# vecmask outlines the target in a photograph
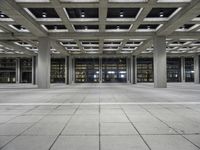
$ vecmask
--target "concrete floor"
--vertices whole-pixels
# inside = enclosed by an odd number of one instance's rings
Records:
[[[152,84],[139,84],[135,85],[125,84],[75,84],[70,86],[62,85],[52,85],[52,89],[44,90],[38,89],[32,85],[14,85],[0,84],[0,146],[2,150],[95,150],[195,150],[200,149],[200,85],[190,84],[181,84],[168,84],[168,89],[154,89]]]

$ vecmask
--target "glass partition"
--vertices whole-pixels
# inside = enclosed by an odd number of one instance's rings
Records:
[[[99,59],[97,58],[76,58],[75,61],[75,82],[78,83],[94,83],[99,82]]]
[[[51,83],[65,83],[65,59],[63,58],[52,58],[51,61]]]
[[[185,82],[194,82],[194,59],[192,58],[185,58]]]
[[[15,83],[16,81],[16,61],[15,59],[1,58],[0,61],[0,83]]]
[[[32,81],[32,59],[30,58],[22,58],[24,59],[20,59],[20,79],[21,83],[31,83]]]
[[[103,58],[102,61],[102,82],[127,82],[126,61],[126,59],[124,58]]]
[[[137,58],[137,82],[153,82],[153,58]]]
[[[181,82],[181,59],[179,58],[167,58],[167,82]]]

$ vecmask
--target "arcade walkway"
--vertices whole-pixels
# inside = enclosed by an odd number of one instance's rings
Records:
[[[63,85],[52,85],[51,89],[38,89],[32,85],[6,85],[0,84],[0,146],[2,150],[95,150],[196,150],[200,149],[200,85],[179,83],[181,84],[168,84],[168,89],[159,89],[153,88],[153,84],[139,84],[135,85],[125,84],[85,84]]]

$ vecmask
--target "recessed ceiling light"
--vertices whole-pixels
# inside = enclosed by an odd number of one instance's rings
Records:
[[[184,30],[185,28],[184,24],[182,27],[179,27]]]
[[[84,18],[85,16],[85,12],[83,10],[81,13],[81,17]]]
[[[161,9],[160,13],[160,17],[164,17],[164,13]]]
[[[6,16],[0,11],[0,17],[3,18]]]
[[[25,30],[25,27],[21,26],[20,29],[21,30]]]
[[[120,11],[120,17],[123,18],[124,16],[124,15],[123,11]]]
[[[45,12],[43,12],[42,15],[43,18],[46,18],[47,17],[47,13]]]

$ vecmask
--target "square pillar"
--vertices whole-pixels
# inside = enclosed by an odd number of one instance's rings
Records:
[[[73,69],[72,66],[73,68],[72,64],[73,66],[72,61],[72,57],[71,56],[67,56],[67,84],[72,84],[72,74]]]
[[[131,68],[130,63],[130,57],[126,57],[126,75],[127,83],[130,83],[130,68],[131,70],[130,66]]]
[[[185,58],[183,57],[181,57],[181,82],[185,82]]]
[[[44,37],[40,38],[39,39],[39,48],[38,55],[37,66],[38,64],[37,69],[37,82],[38,88],[42,88],[45,89],[50,88],[50,40],[48,38]]]
[[[102,83],[102,57],[99,57],[99,83]]]
[[[157,88],[166,88],[167,86],[167,79],[166,62],[166,37],[162,36],[157,36],[153,38],[154,52],[153,50],[154,62],[154,87]]]
[[[19,84],[21,80],[19,79],[21,78],[20,75],[21,77],[20,68],[20,58],[16,58],[16,83],[18,83]]]
[[[68,84],[68,60],[66,56],[65,58],[65,68],[64,66],[65,70],[65,84]]]
[[[36,82],[36,56],[33,56],[32,59],[32,84],[34,84],[35,86]]]
[[[71,73],[72,71],[71,77],[72,75],[72,83],[75,83],[75,58],[71,57],[72,61],[72,70]]]
[[[137,60],[135,56],[131,56],[130,63],[130,83],[132,84],[136,84],[137,82]]]
[[[199,55],[195,55],[194,58],[194,82],[195,84],[199,84],[200,82],[199,77],[200,73],[199,75],[200,70],[198,69],[200,69],[199,66],[200,68],[199,63],[200,63],[199,59]]]

